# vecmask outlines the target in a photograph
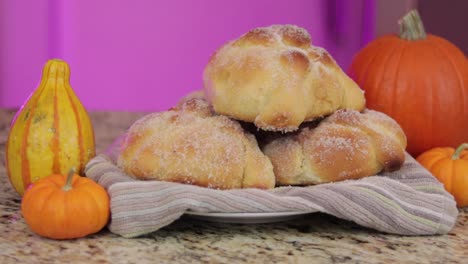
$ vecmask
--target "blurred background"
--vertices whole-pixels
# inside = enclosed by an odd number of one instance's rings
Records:
[[[252,28],[277,24],[294,24],[306,28],[311,34],[313,44],[327,49],[342,67],[346,70],[354,54],[370,41],[381,35],[398,32],[397,20],[412,8],[418,8],[428,32],[444,37],[468,54],[468,34],[464,33],[467,22],[468,1],[410,0],[389,1],[369,0],[235,0],[99,0],[0,0],[0,108],[19,108],[37,85],[40,79],[42,68],[48,59],[60,58],[68,62],[71,68],[71,85],[87,110],[136,111],[155,111],[164,110],[174,105],[183,95],[202,87],[202,72],[211,54],[224,43],[238,37]]]

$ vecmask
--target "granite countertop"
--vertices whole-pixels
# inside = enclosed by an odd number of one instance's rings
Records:
[[[468,208],[461,209],[456,226],[449,234],[441,236],[409,237],[385,234],[361,227],[353,223],[320,213],[310,214],[290,221],[266,224],[227,224],[206,222],[185,217],[154,233],[136,239],[126,239],[112,233],[105,229],[98,233],[85,238],[65,241],[52,240],[39,237],[29,230],[20,213],[20,197],[12,188],[7,177],[4,164],[5,146],[9,123],[15,112],[10,110],[0,110],[0,222],[0,263],[105,263],[277,263],[442,263],[464,263],[468,255]],[[121,113],[95,112],[90,114],[92,118],[96,136],[97,152],[102,152],[112,141],[118,135],[144,113]]]

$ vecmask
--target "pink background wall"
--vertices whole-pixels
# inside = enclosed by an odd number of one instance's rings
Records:
[[[80,99],[88,110],[151,111],[167,109],[186,93],[202,87],[202,73],[209,56],[221,45],[255,27],[277,24],[295,24],[306,28],[310,33],[314,44],[327,48],[339,63],[346,68],[353,54],[373,37],[373,21],[374,0],[353,1],[341,0],[286,0],[282,1],[260,0],[221,1],[217,0],[123,0],[119,1],[103,0],[32,0],[28,1],[0,0],[0,107],[18,108],[37,86],[44,63],[50,58],[62,58],[71,65],[71,84]]]

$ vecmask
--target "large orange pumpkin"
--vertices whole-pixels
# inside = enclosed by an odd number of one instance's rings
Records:
[[[402,127],[408,138],[408,152],[414,156],[434,147],[441,146],[455,147],[464,142],[468,141],[468,61],[462,51],[448,41],[440,37],[425,33],[420,17],[416,11],[412,11],[400,21],[401,30],[399,35],[393,34],[380,37],[370,43],[356,54],[349,69],[348,73],[360,86],[365,92],[367,107],[383,112],[394,118]]]

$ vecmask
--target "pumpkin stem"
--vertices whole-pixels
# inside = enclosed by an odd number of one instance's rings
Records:
[[[400,32],[399,37],[406,40],[421,40],[426,38],[426,34],[423,23],[419,14],[417,10],[414,9],[410,11],[402,18],[401,18],[398,22],[400,26]]]
[[[451,160],[455,160],[459,159],[460,156],[463,150],[468,149],[468,143],[464,143],[460,145],[455,151],[451,158],[453,159]]]
[[[73,167],[69,172],[67,176],[65,184],[62,188],[62,190],[67,191],[71,190],[72,188],[72,180],[75,173],[75,169]]]

